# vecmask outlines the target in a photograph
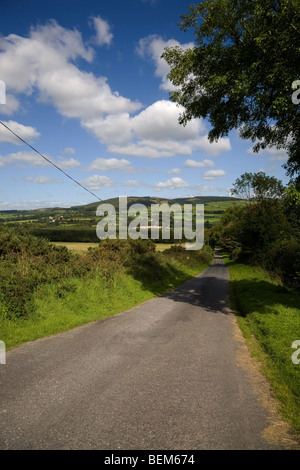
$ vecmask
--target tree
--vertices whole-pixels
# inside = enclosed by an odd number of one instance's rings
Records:
[[[284,192],[283,199],[285,210],[288,219],[291,225],[294,236],[300,240],[300,193],[292,183],[289,183]]]
[[[180,123],[184,125],[193,118],[207,118],[212,126],[208,136],[211,142],[225,136],[233,129],[239,129],[241,138],[250,139],[254,142],[253,150],[257,152],[270,146],[287,149],[288,160],[285,166],[288,175],[300,186],[300,107],[293,91],[300,77],[300,15],[299,0],[208,0],[189,7],[189,13],[181,17],[180,26],[183,31],[194,29],[196,46],[192,49],[184,50],[178,47],[165,49],[163,56],[171,68],[168,77],[176,88],[170,95],[171,99],[184,107],[185,111],[180,115]]]
[[[241,177],[236,180],[231,190],[232,194],[234,194],[243,199],[253,200],[258,202],[262,202],[266,200],[275,200],[282,197],[285,191],[285,189],[281,181],[274,177],[267,176],[264,172],[252,173],[245,172]]]

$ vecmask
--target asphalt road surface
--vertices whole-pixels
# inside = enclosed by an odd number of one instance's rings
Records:
[[[245,369],[238,364],[237,353],[240,344],[234,337],[234,316],[230,310],[228,272],[218,254],[214,264],[199,276],[189,281],[179,288],[118,315],[57,335],[25,344],[7,353],[6,365],[0,365],[0,449],[148,449],[152,450],[199,449],[272,449],[279,448],[264,439],[263,433],[267,425],[267,412],[261,405]]]

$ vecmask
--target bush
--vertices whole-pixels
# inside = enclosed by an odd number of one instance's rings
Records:
[[[57,297],[64,298],[69,292],[75,292],[76,286],[73,282],[74,278],[100,276],[102,285],[107,286],[113,282],[117,271],[123,270],[142,282],[146,289],[158,282],[160,283],[170,278],[182,276],[182,267],[187,264],[197,268],[197,265],[210,263],[213,257],[211,247],[205,246],[202,250],[188,252],[183,248],[175,246],[163,253],[156,252],[155,243],[151,240],[113,240],[107,239],[99,243],[97,247],[89,249],[85,254],[74,254],[62,246],[55,246],[45,239],[39,238],[21,229],[4,227],[0,227],[0,260],[1,264],[0,277],[0,316],[11,319],[22,317],[29,318],[35,313],[35,307],[32,299],[36,290],[45,283],[53,283]]]
[[[269,255],[270,263],[273,259],[273,270],[278,272],[284,284],[300,289],[300,240],[293,238],[292,239],[283,241],[270,252],[269,251]]]
[[[0,228],[0,260],[1,264],[0,277],[0,294],[1,310],[7,318],[22,317],[26,318],[35,314],[35,308],[32,300],[33,294],[37,287],[41,284],[69,276],[73,274],[73,269],[72,262],[75,257],[65,247],[53,245],[46,240],[37,238],[24,230],[19,228],[9,228],[4,226]]]
[[[51,241],[72,242],[91,242],[89,243],[99,242],[96,232],[95,228],[84,228],[80,227],[64,228],[59,227],[55,228],[36,228],[32,230],[32,234],[38,237],[46,238]]]

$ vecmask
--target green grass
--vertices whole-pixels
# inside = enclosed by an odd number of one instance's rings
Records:
[[[291,424],[296,434],[300,434],[300,365],[293,364],[291,357],[295,350],[291,347],[293,342],[300,339],[300,294],[285,288],[277,281],[273,279],[262,269],[237,263],[225,257],[224,260],[230,272],[232,303],[238,315],[238,321],[252,353],[262,362],[262,370],[266,375],[277,398],[281,404],[281,410],[283,415]]]
[[[167,265],[164,261],[161,266],[165,273],[163,279],[142,281],[133,273],[129,273],[122,269],[115,271],[109,279],[99,275],[86,278],[73,277],[59,282],[54,282],[40,286],[34,294],[35,312],[27,318],[10,319],[0,315],[0,338],[5,342],[7,350],[20,344],[60,332],[116,314],[174,288],[193,276],[204,270],[209,265],[205,264],[197,264],[185,257],[184,261],[170,259]]]

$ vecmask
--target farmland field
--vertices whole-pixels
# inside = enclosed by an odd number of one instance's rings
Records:
[[[71,250],[78,252],[81,252],[86,251],[90,248],[93,248],[97,246],[99,244],[95,243],[75,242],[52,242],[53,244],[58,246],[58,245],[67,247],[70,251]]]
[[[97,243],[74,242],[52,242],[53,244],[58,246],[58,245],[67,247],[70,250],[78,252],[82,252],[86,251],[90,248],[93,248],[97,246]],[[175,244],[167,243],[156,243],[156,250],[159,251],[163,251],[169,248]]]
[[[100,219],[96,216],[96,212],[99,202],[81,206],[76,206],[69,208],[49,208],[33,210],[20,210],[0,211],[0,224],[5,224],[11,227],[16,227],[21,225],[35,235],[41,237],[45,238],[53,242],[62,242],[71,249],[75,251],[80,251],[87,250],[90,246],[94,246],[98,241],[96,233],[96,226]],[[183,205],[188,204],[193,205],[193,219],[195,219],[196,204],[204,204],[204,222],[207,229],[216,224],[220,219],[224,211],[229,208],[247,203],[242,200],[230,197],[198,197],[167,200],[167,199],[144,197],[134,198],[128,196],[127,201],[128,207],[135,203],[139,203],[144,205],[148,208],[149,214],[149,224],[151,224],[151,205],[166,203],[170,205],[177,204],[181,206],[183,213]],[[115,207],[118,227],[119,205],[119,198],[103,201],[110,204]],[[163,247],[158,248],[160,251],[166,248],[165,243]],[[174,219],[179,218],[175,215]]]

